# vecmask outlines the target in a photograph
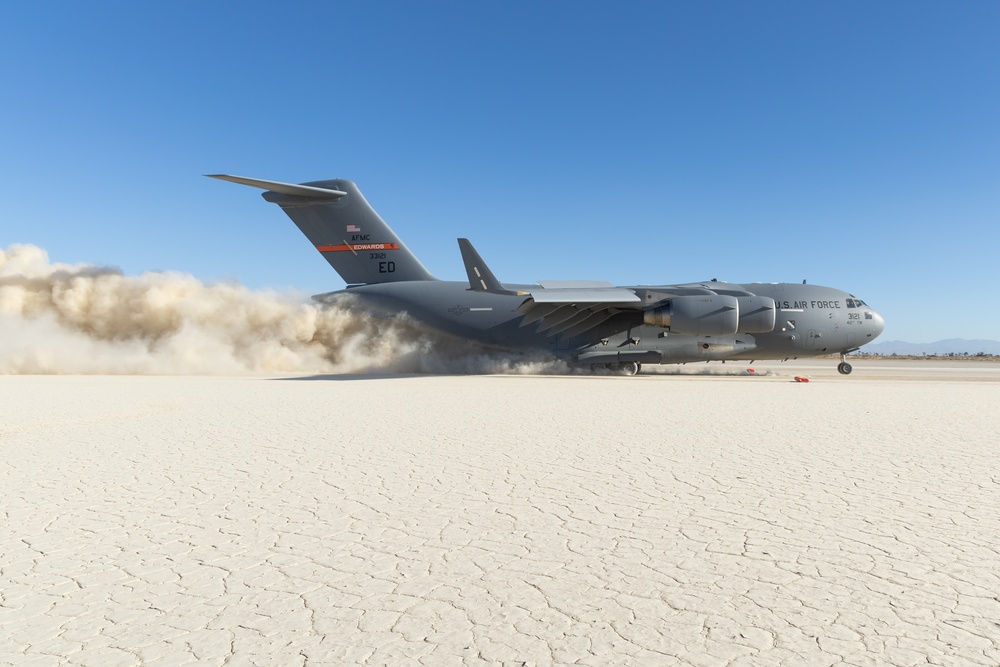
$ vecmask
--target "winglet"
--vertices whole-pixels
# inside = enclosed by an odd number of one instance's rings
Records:
[[[467,238],[459,238],[458,242],[470,283],[471,291],[508,294],[514,293],[504,288],[491,271]]]
[[[306,185],[294,184],[258,179],[222,174],[205,176],[217,179],[245,185],[284,194],[316,198],[331,198],[335,199],[346,196],[346,192]]]

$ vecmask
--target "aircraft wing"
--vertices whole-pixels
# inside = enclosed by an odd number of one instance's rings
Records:
[[[522,327],[539,321],[537,332],[552,336],[562,334],[566,339],[579,335],[601,324],[623,310],[636,310],[641,308],[641,299],[630,289],[613,286],[609,283],[593,281],[542,281],[538,289],[520,290],[518,294],[529,297],[516,309],[523,314]]]
[[[572,302],[597,304],[602,303],[637,303],[641,301],[631,289],[616,287],[608,283],[593,281],[543,281],[539,283],[542,289],[538,290],[528,290],[528,293],[536,303],[567,303]]]

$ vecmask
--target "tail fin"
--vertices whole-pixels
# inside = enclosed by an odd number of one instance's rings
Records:
[[[268,190],[262,195],[265,200],[279,205],[348,285],[409,281],[436,280],[407,248],[368,203],[353,182],[340,179],[293,184],[227,175],[209,175],[210,177]]]

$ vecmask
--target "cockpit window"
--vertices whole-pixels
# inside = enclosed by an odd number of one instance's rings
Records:
[[[846,300],[846,304],[847,308],[851,308],[852,309],[857,307],[854,299],[848,298]]]
[[[858,308],[868,306],[862,300],[855,298],[846,298],[846,304],[847,308]]]

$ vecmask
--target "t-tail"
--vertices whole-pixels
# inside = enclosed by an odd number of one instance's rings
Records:
[[[262,196],[265,200],[279,205],[348,285],[372,284],[391,282],[436,280],[373,209],[352,181],[339,179],[293,184],[228,175],[209,175],[210,177],[267,190]]]

